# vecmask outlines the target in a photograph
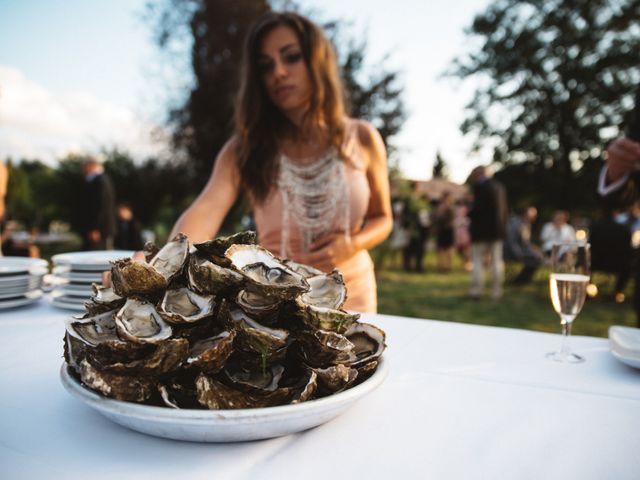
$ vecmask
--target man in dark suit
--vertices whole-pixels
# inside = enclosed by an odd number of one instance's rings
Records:
[[[83,250],[113,249],[113,241],[116,231],[115,206],[115,196],[112,182],[105,172],[102,163],[95,157],[87,157],[82,164],[82,171],[85,179],[81,206],[82,210],[82,224]]]
[[[619,138],[612,142],[607,149],[606,165],[602,169],[598,185],[598,192],[602,197],[606,208],[623,208],[627,207],[640,198],[640,86],[636,92],[635,105],[627,131],[627,135]],[[634,307],[636,314],[638,327],[640,327],[640,269],[636,263],[634,279]]]
[[[488,167],[479,166],[472,171],[469,178],[473,191],[473,201],[469,212],[470,226],[472,265],[472,285],[469,294],[472,298],[478,298],[482,293],[484,282],[484,261],[487,256],[491,257],[492,286],[492,298],[497,299],[501,297],[503,292],[504,273],[503,250],[503,241],[505,237],[508,211],[505,186],[493,178]]]

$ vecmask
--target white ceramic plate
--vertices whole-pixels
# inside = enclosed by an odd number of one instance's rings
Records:
[[[640,368],[640,329],[631,327],[619,326],[611,326],[609,329],[609,342],[611,352],[615,358],[626,364],[635,368]]]
[[[71,271],[60,273],[56,273],[56,276],[61,279],[76,283],[81,283],[89,285],[92,283],[102,283],[102,271],[106,271],[110,268],[106,268],[99,272],[85,272]]]
[[[31,292],[30,292],[21,297],[8,299],[4,300],[0,300],[0,310],[10,309],[19,307],[31,304],[39,300],[42,296],[42,290],[36,290]]]
[[[71,266],[73,270],[81,270],[98,271],[102,269],[109,269],[109,262],[124,258],[131,257],[134,252],[127,250],[104,250],[100,251],[89,251],[73,252],[55,255],[51,258],[54,265],[67,265]]]
[[[78,312],[85,312],[84,302],[90,300],[87,298],[80,301],[70,300],[70,297],[64,296],[59,296],[51,299],[51,304],[56,307],[61,308],[66,310],[70,310]]]
[[[232,442],[265,439],[303,431],[322,424],[340,415],[362,397],[368,394],[380,385],[386,377],[388,370],[387,362],[383,358],[374,374],[362,384],[335,395],[298,404],[266,408],[227,410],[180,410],[119,401],[106,398],[85,387],[68,372],[65,362],[62,366],[60,372],[62,383],[68,392],[116,423],[131,429],[150,435],[179,440],[199,442]]]
[[[70,283],[60,287],[59,291],[67,295],[78,296],[82,296],[88,298],[93,295],[93,291],[90,284],[75,283]]]
[[[2,277],[21,273],[26,274],[30,272],[39,273],[46,273],[48,268],[48,264],[46,260],[23,257],[10,256],[8,257],[0,257],[0,276]]]
[[[31,294],[31,292],[37,292],[41,290],[37,289],[26,287],[20,289],[8,291],[0,290],[0,300],[15,299],[26,296]]]

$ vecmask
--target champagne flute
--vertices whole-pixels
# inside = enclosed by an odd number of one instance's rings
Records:
[[[569,338],[573,321],[583,307],[590,273],[590,244],[583,242],[568,242],[553,245],[551,255],[550,291],[551,301],[556,312],[560,315],[562,328],[562,342],[560,351],[548,353],[547,358],[566,363],[576,363],[583,362],[584,358],[572,352],[569,345]]]

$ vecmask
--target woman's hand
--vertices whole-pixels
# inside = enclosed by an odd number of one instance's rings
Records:
[[[625,137],[620,137],[611,143],[607,149],[607,162],[608,172],[607,177],[610,182],[614,182],[622,177],[626,174],[633,172],[640,161],[640,143],[635,142]]]
[[[352,257],[358,250],[353,241],[352,237],[348,236],[343,233],[335,233],[321,241],[313,243],[310,247],[310,252],[304,257],[303,262],[312,265],[320,265],[329,263],[335,265],[340,263]]]
[[[105,271],[103,272],[102,273],[102,285],[105,287],[111,287],[111,272],[109,271]],[[132,255],[132,259],[135,261],[140,261],[145,262],[145,256],[143,251],[137,251]]]

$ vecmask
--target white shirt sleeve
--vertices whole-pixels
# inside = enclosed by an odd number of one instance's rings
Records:
[[[607,166],[605,165],[601,170],[598,183],[598,187],[597,191],[600,196],[606,196],[622,187],[625,184],[629,177],[626,173],[622,178],[608,185],[606,185]]]

